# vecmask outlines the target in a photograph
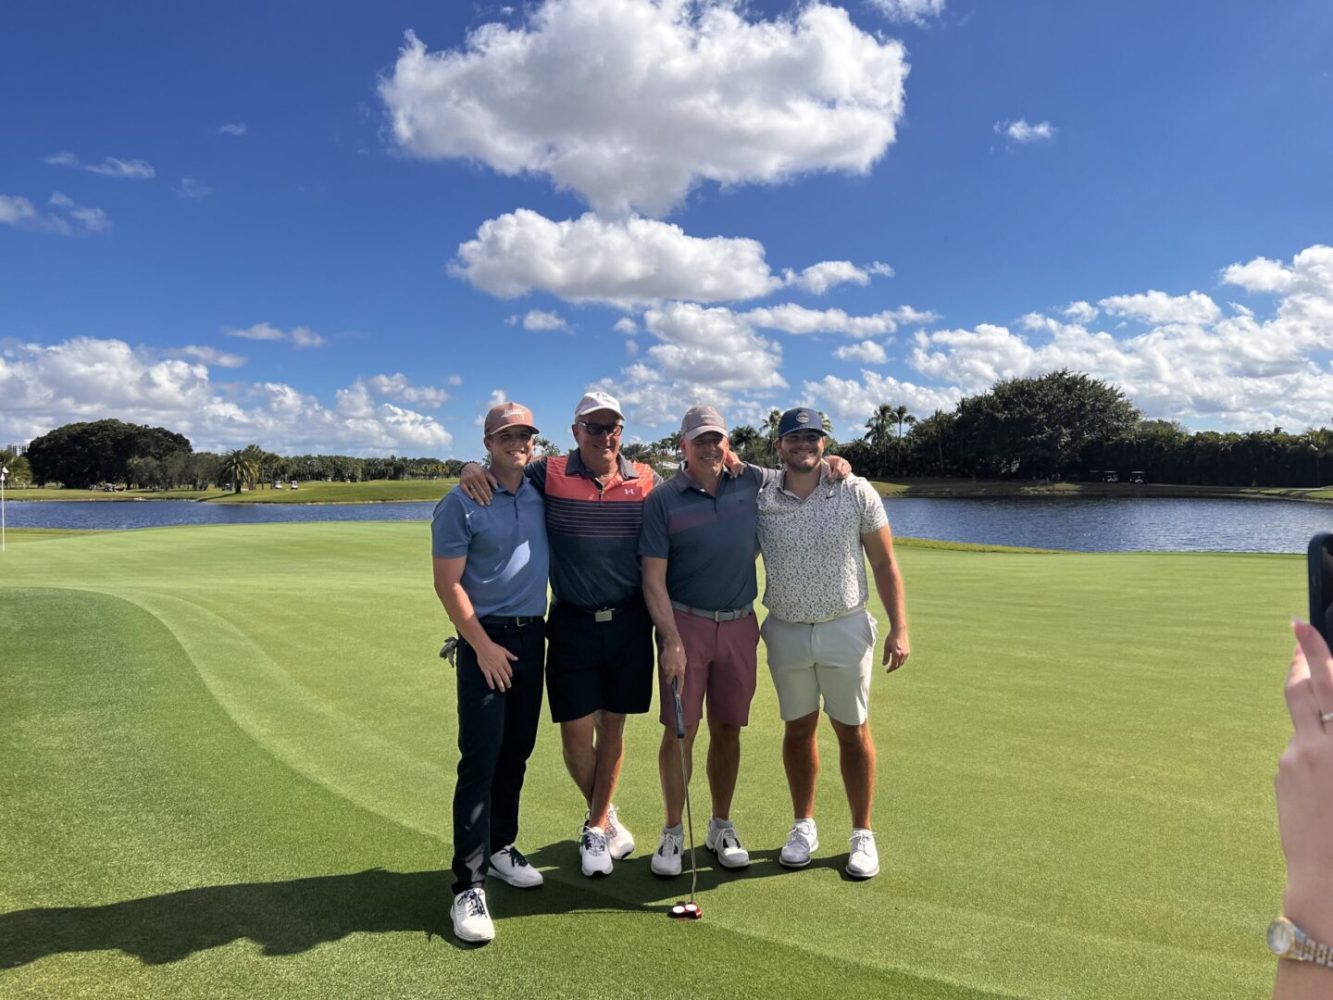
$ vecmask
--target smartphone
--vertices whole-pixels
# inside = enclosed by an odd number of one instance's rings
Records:
[[[1333,647],[1333,534],[1321,533],[1314,536],[1309,543],[1308,551],[1309,611],[1311,624],[1321,632],[1327,642]]]

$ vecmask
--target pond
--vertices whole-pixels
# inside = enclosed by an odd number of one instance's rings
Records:
[[[1089,551],[1238,551],[1303,553],[1310,536],[1318,531],[1333,531],[1333,506],[1274,500],[1092,498],[1001,498],[993,499],[896,499],[885,502],[895,534],[928,539]],[[7,524],[12,527],[119,529],[191,524],[251,524],[298,521],[428,520],[434,505],[430,502],[343,504],[222,504],[166,500],[154,501],[7,502]]]

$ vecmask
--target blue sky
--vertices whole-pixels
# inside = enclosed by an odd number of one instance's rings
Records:
[[[628,439],[661,437],[695,401],[718,404],[734,426],[801,402],[828,411],[840,437],[853,437],[879,402],[929,415],[1002,379],[1069,367],[1115,383],[1147,414],[1201,429],[1303,428],[1333,421],[1333,12],[1323,0],[1200,3],[857,0],[835,3],[548,0],[544,2],[108,4],[21,1],[7,5],[0,53],[0,442],[23,442],[65,422],[110,417],[170,427],[208,450],[256,443],[277,452],[475,456],[480,450],[478,416],[498,397],[529,404],[549,437],[566,444],[572,405],[587,387],[607,388],[625,402]]]

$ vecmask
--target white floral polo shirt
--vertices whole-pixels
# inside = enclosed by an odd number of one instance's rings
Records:
[[[804,501],[784,489],[785,471],[768,482],[758,495],[758,541],[765,562],[766,586],[763,603],[772,614],[785,621],[814,623],[832,620],[864,607],[869,597],[861,535],[878,530],[889,523],[880,497],[864,478],[852,476],[837,482],[829,481],[824,470],[818,487]]]

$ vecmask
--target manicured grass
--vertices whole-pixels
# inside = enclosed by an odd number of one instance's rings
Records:
[[[500,937],[484,950],[459,949],[448,935],[450,775],[455,761],[452,674],[435,653],[448,627],[431,591],[426,527],[402,522],[173,528],[77,535],[15,546],[0,563],[0,995],[20,997],[806,997],[1240,998],[1263,994],[1272,974],[1261,933],[1278,906],[1282,877],[1270,781],[1287,729],[1280,682],[1290,646],[1284,622],[1304,604],[1301,560],[1288,556],[1018,553],[902,545],[913,623],[913,661],[872,686],[872,720],[881,758],[877,823],[885,874],[863,885],[843,878],[848,823],[828,731],[819,789],[821,850],[810,869],[788,873],[774,861],[790,819],[772,686],[761,676],[733,815],[757,861],[746,874],[719,873],[700,849],[702,922],[674,925],[661,914],[689,885],[651,879],[646,862],[660,821],[654,717],[631,720],[619,808],[641,846],[609,879],[591,883],[578,873],[574,836],[583,808],[563,770],[556,728],[545,723],[529,771],[520,843],[548,877],[536,893],[489,887]],[[701,766],[693,789],[699,838],[709,810]]]

